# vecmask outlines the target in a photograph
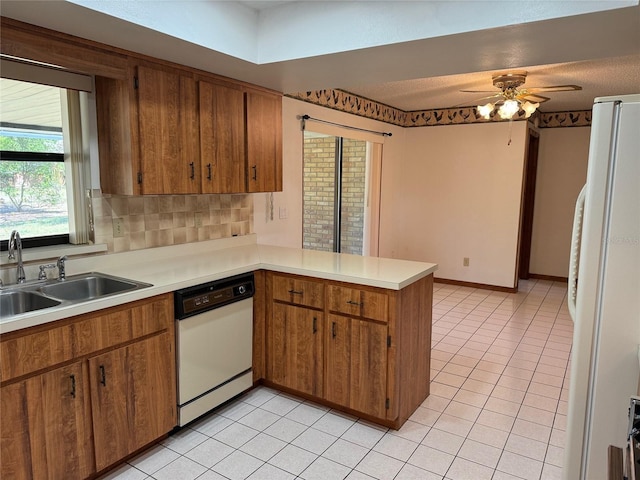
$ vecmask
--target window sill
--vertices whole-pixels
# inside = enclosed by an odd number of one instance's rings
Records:
[[[107,244],[97,244],[75,245],[70,244],[66,245],[56,245],[52,246],[31,248],[23,250],[22,258],[24,263],[53,259],[55,259],[63,255],[73,256],[80,255],[86,255],[107,252],[108,248]],[[0,258],[0,265],[5,266],[15,264],[15,260],[7,260],[6,250]]]

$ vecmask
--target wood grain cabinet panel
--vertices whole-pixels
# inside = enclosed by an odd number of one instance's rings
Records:
[[[329,289],[328,294],[330,311],[342,313],[347,315],[361,317],[386,322],[388,319],[388,295],[384,293],[335,285],[329,285]]]
[[[387,325],[336,315],[329,315],[325,345],[327,359],[325,377],[325,399],[373,417],[386,418],[387,382]]]
[[[175,407],[175,377],[166,374],[171,370],[169,364],[173,350],[170,347],[168,334],[164,333],[89,359],[96,462],[97,470],[102,469],[144,446],[168,432],[176,424]]]
[[[197,101],[197,86],[193,76],[174,71],[146,66],[137,66],[137,77],[139,147],[142,187],[142,194],[179,194],[200,193],[200,184],[199,135]]]
[[[322,396],[322,371],[323,365],[322,358],[322,340],[323,318],[322,313],[311,309],[289,305],[274,303],[272,313],[267,329],[268,352],[267,359],[268,378],[273,382],[280,385],[297,391],[316,396]]]
[[[215,84],[202,80],[198,82],[199,88],[199,111],[202,193],[238,193],[246,191],[245,148],[244,95],[242,90]]]
[[[325,393],[324,398],[329,401],[340,405],[349,406],[350,402],[351,380],[351,322],[349,318],[335,315],[329,315],[325,337],[326,374],[325,377]]]
[[[394,428],[400,428],[429,394],[431,327],[433,276],[429,275],[400,290],[389,290],[295,275],[267,272],[265,276],[266,336],[264,347],[266,362],[265,378],[268,384],[280,386],[318,401]],[[308,329],[312,319],[318,319],[317,333]]]
[[[324,309],[324,283],[312,280],[305,277],[299,277],[288,275],[272,275],[273,288],[273,299],[297,305],[306,306],[320,309]]]
[[[255,91],[246,91],[246,100],[247,164],[247,192],[251,193],[258,192],[265,192],[282,191],[282,96]]]
[[[350,367],[351,384],[349,408],[379,418],[386,418],[387,380],[387,326],[373,322],[355,319],[351,319],[351,360]]]
[[[86,372],[82,361],[0,388],[2,411],[0,418],[0,429],[2,437],[1,475],[2,479],[84,479],[95,471],[91,430],[91,412],[86,381]]]
[[[177,424],[176,409],[175,340],[172,294],[167,294],[101,311],[2,335],[0,339],[2,382],[0,389],[0,478],[5,479],[81,479],[89,477],[166,434]]]

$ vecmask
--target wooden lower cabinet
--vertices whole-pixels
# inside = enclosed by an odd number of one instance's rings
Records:
[[[0,476],[3,480],[40,479],[86,479],[166,434],[177,424],[173,311],[172,296],[168,294],[150,299],[25,330],[3,334],[0,338],[1,371],[0,400]],[[20,361],[10,361],[14,356],[36,355],[32,341],[38,342],[43,338],[50,339],[45,348],[39,343],[42,360],[19,368]]]
[[[89,359],[89,367],[91,382],[91,403],[93,414],[93,428],[95,444],[96,467],[98,471],[103,469],[165,434],[175,426],[175,381],[166,374],[170,369],[169,364],[173,349],[169,350],[168,334],[165,333]]]
[[[391,290],[288,274],[265,272],[266,320],[264,350],[266,384],[280,386],[307,397],[393,428],[400,428],[429,394],[432,294],[434,278],[430,275],[417,281],[400,290]],[[312,297],[315,308],[299,306],[300,301],[309,301]]]
[[[330,314],[325,344],[326,348],[325,399],[371,416],[382,418],[386,417],[387,387],[387,326],[373,322]]]
[[[267,370],[269,378],[276,384],[308,394],[318,396],[322,395],[322,339],[323,317],[322,312],[297,306],[275,303],[272,310],[272,316],[267,328],[268,334],[268,350],[273,353],[268,356]]]
[[[86,369],[82,361],[0,388],[1,403],[0,430],[2,436],[1,475],[2,479],[84,479],[94,471],[93,446],[91,439],[91,413],[86,385]]]

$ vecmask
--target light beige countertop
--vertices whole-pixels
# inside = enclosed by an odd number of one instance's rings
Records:
[[[257,244],[255,235],[239,237],[115,254],[86,257],[67,260],[66,276],[89,272],[100,272],[152,284],[147,288],[118,294],[84,302],[25,313],[0,320],[0,333],[5,333],[146,298],[191,286],[239,274],[263,269],[395,290],[399,290],[437,270],[437,264],[334,253]],[[27,269],[27,278],[35,277]]]

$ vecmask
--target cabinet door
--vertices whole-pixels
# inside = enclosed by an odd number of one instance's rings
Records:
[[[248,91],[246,95],[246,121],[247,143],[247,191],[251,193],[256,192],[263,192],[282,191],[282,98],[277,95]]]
[[[351,319],[351,377],[350,408],[380,418],[385,418],[386,414],[387,384],[387,326],[363,320]]]
[[[140,65],[137,70],[138,80],[138,120],[142,183],[142,194],[175,194],[198,193],[200,188],[199,136],[195,80],[189,76]]]
[[[176,387],[171,366],[173,351],[168,333],[164,333],[89,359],[96,465],[99,471],[165,434],[176,425]]]
[[[322,330],[323,320],[321,312],[295,306],[273,303],[272,315],[268,327],[268,378],[275,383],[302,392],[318,396],[322,395]]]
[[[1,404],[0,426],[1,440],[1,462],[0,477],[4,479],[84,479],[94,472],[93,453],[91,437],[91,413],[82,361],[0,388]]]
[[[333,315],[329,315],[325,337],[326,359],[327,359],[325,377],[325,399],[340,405],[349,406],[351,382],[351,320],[347,317]]]
[[[200,80],[199,85],[200,125],[200,144],[202,193],[237,193],[246,191],[245,174],[244,93],[240,90],[214,84]]]

